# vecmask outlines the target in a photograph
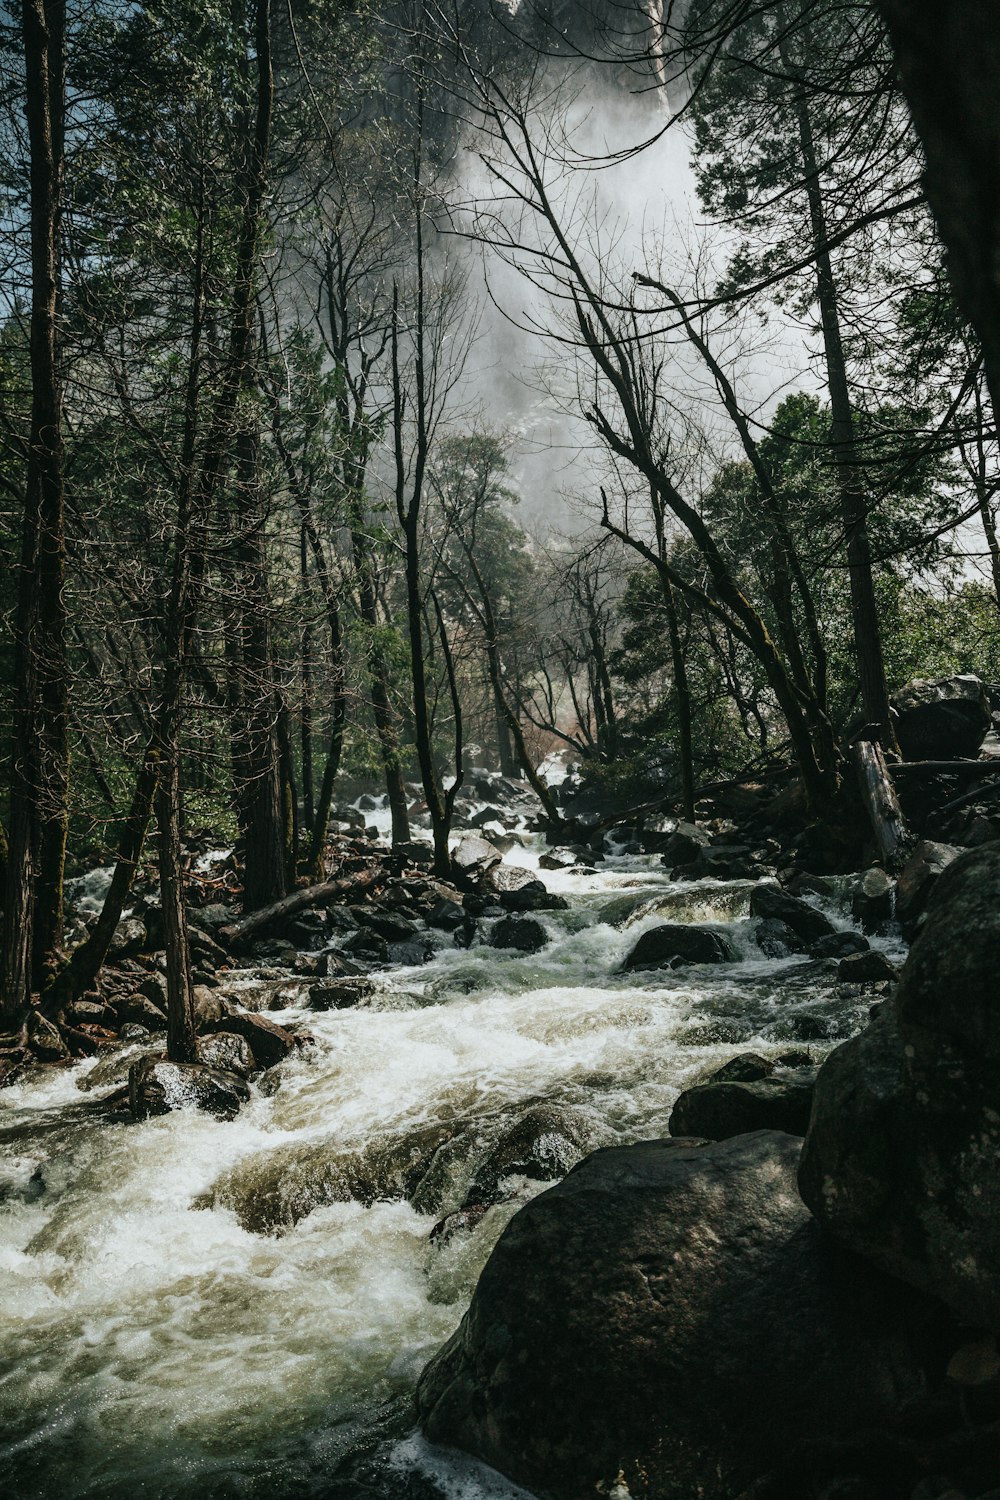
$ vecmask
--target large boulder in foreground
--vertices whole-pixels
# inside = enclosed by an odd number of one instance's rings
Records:
[[[977,756],[992,722],[989,699],[984,683],[975,675],[964,674],[938,680],[914,680],[891,696],[895,730],[901,751],[905,760],[972,758]]]
[[[563,1500],[610,1492],[619,1474],[631,1493],[663,1500],[728,1500],[787,1461],[804,1442],[814,1451],[895,1423],[901,1411],[930,1389],[926,1364],[939,1357],[948,1319],[938,1305],[877,1272],[827,1239],[803,1206],[795,1187],[800,1141],[764,1131],[713,1144],[654,1141],[596,1152],[515,1215],[485,1267],[468,1313],[456,1334],[423,1372],[416,1397],[426,1436],[473,1453],[532,1490]]]
[[[1000,844],[992,843],[960,855],[939,877],[922,927],[893,998],[880,1007],[870,1027],[832,1053],[819,1073],[800,1177],[802,1196],[816,1215],[840,1240],[882,1268],[938,1295],[972,1324],[1000,1330]]]

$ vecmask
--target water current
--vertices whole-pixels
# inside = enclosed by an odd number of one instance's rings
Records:
[[[740,1049],[774,1054],[806,1044],[816,1056],[863,1024],[868,1001],[837,989],[834,964],[763,958],[754,941],[747,882],[674,884],[653,856],[610,858],[595,872],[541,872],[548,886],[569,898],[568,910],[540,914],[551,942],[530,958],[480,945],[465,950],[442,935],[428,964],[378,974],[376,996],[352,1010],[309,1014],[301,982],[270,976],[270,1016],[307,1025],[316,1042],[264,1077],[237,1118],[225,1124],[189,1109],[139,1124],[111,1124],[94,1115],[94,1103],[121,1082],[122,1059],[88,1060],[28,1077],[0,1097],[0,1491],[19,1500],[118,1500],[139,1495],[161,1500],[369,1496],[509,1500],[524,1493],[470,1460],[430,1447],[411,1427],[407,1404],[422,1365],[458,1324],[491,1247],[518,1206],[547,1184],[516,1177],[502,1183],[503,1200],[467,1227],[431,1238],[434,1223],[459,1206],[498,1133],[541,1100],[571,1123],[552,1146],[562,1170],[588,1149],[662,1135],[678,1091]],[[619,966],[640,933],[662,919],[718,924],[741,957],[731,965],[625,975]],[[536,865],[539,850],[529,842],[509,858]],[[833,895],[825,907],[840,927],[851,925]],[[416,1191],[408,1167],[430,1156]]]

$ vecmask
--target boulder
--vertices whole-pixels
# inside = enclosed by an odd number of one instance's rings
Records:
[[[799,1181],[806,1202],[830,1233],[886,1271],[938,1296],[974,1325],[1000,1329],[1000,1007],[997,1003],[997,970],[1000,953],[1000,844],[992,844],[961,855],[939,876],[926,917],[892,998],[878,1007],[869,1028],[834,1051],[820,1070]]]
[[[436,929],[448,932],[457,930],[462,926],[465,920],[465,912],[462,906],[456,902],[446,898],[442,898],[435,903],[428,913],[427,920],[428,925]]]
[[[234,1033],[218,1032],[206,1035],[199,1040],[199,1060],[214,1070],[232,1073],[245,1078],[250,1077],[258,1068],[253,1054],[247,1041],[241,1036]]]
[[[882,953],[874,948],[867,951],[854,954],[842,958],[838,966],[837,978],[842,982],[866,984],[897,981],[899,974],[898,968]]]
[[[339,979],[327,980],[311,986],[308,992],[308,1001],[310,1009],[322,1011],[333,1009],[342,1009],[351,1007],[375,993],[375,983],[366,977],[345,977]]]
[[[150,1031],[163,1031],[166,1027],[166,1017],[164,1012],[152,1001],[143,994],[136,993],[115,998],[114,1006],[118,1024],[133,1023],[145,1027]]]
[[[226,1119],[232,1118],[249,1096],[249,1089],[244,1079],[201,1063],[181,1064],[170,1062],[161,1057],[148,1056],[138,1060],[130,1066],[128,1083],[129,1105],[133,1117],[139,1120],[185,1108],[193,1107]]]
[[[655,1141],[598,1151],[517,1213],[497,1243],[459,1330],[424,1371],[417,1392],[418,1413],[428,1439],[464,1449],[533,1491],[561,1500],[611,1493],[654,1496],[659,1500],[730,1500],[807,1443],[813,1448],[809,1480],[824,1480],[822,1450],[897,1421],[905,1406],[925,1398],[939,1365],[938,1337],[947,1321],[938,1305],[867,1266],[824,1236],[797,1196],[794,1180],[801,1142],[783,1134],[758,1132],[715,1144]],[[819,1485],[786,1487],[786,1495],[820,1494]]]
[[[765,1076],[742,1080],[713,1076],[704,1083],[685,1090],[676,1101],[668,1126],[671,1136],[719,1140],[758,1130],[773,1130],[804,1137],[808,1127],[817,1069],[809,1067],[793,1069],[774,1069]]]
[[[139,917],[132,916],[122,918],[113,934],[109,948],[110,957],[118,958],[141,952],[147,946],[148,940],[147,927]]]
[[[196,1030],[200,1032],[210,1032],[216,1028],[228,1008],[227,1002],[216,989],[200,984],[193,986],[193,999]]]
[[[864,932],[871,934],[885,932],[891,924],[895,915],[895,882],[882,868],[875,866],[864,871],[858,878],[851,893],[851,908],[853,919],[860,924]]]
[[[66,1006],[63,1014],[67,1023],[75,1028],[81,1025],[95,1025],[106,1028],[115,1022],[115,1012],[102,1000],[83,997],[72,1001]]]
[[[715,932],[695,925],[668,923],[646,930],[624,960],[623,968],[630,971],[668,967],[673,968],[686,964],[711,964],[731,962],[734,956],[722,938]]]
[[[241,1011],[230,1011],[220,1019],[219,1031],[235,1033],[248,1042],[258,1068],[267,1069],[281,1062],[294,1049],[295,1041],[292,1035],[284,1028],[260,1016]]]
[[[862,935],[852,930],[830,932],[810,945],[809,952],[812,957],[819,959],[843,959],[849,956],[867,952],[869,947],[867,939]]]
[[[476,883],[487,871],[501,862],[502,854],[492,843],[474,834],[466,834],[456,841],[450,850],[452,867],[456,880],[460,885]]]
[[[776,918],[767,917],[759,920],[754,930],[754,939],[762,954],[770,958],[779,958],[806,951],[807,944],[788,924]]]
[[[494,895],[506,911],[525,912],[540,910],[565,909],[568,904],[564,898],[549,892],[546,886],[529,870],[510,865],[497,865],[486,873],[482,887],[484,893]]]
[[[508,915],[496,923],[489,936],[489,946],[500,949],[516,949],[529,953],[538,952],[547,945],[549,938],[543,926],[535,919],[531,917]]]
[[[961,851],[956,846],[924,840],[916,845],[898,877],[896,896],[896,911],[905,936],[912,940],[923,919],[931,893],[939,877],[958,856]]]
[[[704,830],[691,823],[681,821],[667,838],[661,856],[663,864],[669,868],[691,864],[697,857],[702,848],[707,847],[710,841],[710,835]]]
[[[914,680],[892,695],[890,700],[897,739],[905,760],[975,758],[991,726],[990,703],[984,683],[975,675],[964,674],[938,680]]]
[[[467,1210],[474,1205],[488,1205],[498,1201],[502,1181],[512,1177],[524,1177],[539,1181],[552,1181],[565,1176],[591,1143],[592,1127],[581,1113],[553,1103],[538,1103],[504,1128],[473,1175],[463,1206]]]
[[[755,887],[750,898],[750,914],[754,917],[782,922],[805,944],[811,944],[837,930],[828,917],[807,902],[786,892],[777,884],[766,882]]]
[[[26,1024],[27,1044],[34,1057],[43,1062],[54,1062],[69,1059],[70,1050],[57,1026],[37,1009],[33,1008],[28,1013]]]

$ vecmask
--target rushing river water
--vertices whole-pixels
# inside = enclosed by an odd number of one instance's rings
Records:
[[[524,1493],[469,1460],[432,1449],[408,1429],[407,1401],[423,1363],[457,1326],[491,1246],[519,1204],[545,1185],[521,1179],[504,1184],[509,1196],[470,1229],[430,1239],[434,1222],[462,1203],[478,1164],[501,1128],[541,1099],[568,1113],[579,1151],[664,1134],[677,1091],[711,1066],[748,1047],[770,1054],[805,1043],[817,1054],[864,1023],[867,1000],[838,993],[832,965],[763,959],[753,942],[748,883],[675,885],[652,857],[611,859],[596,873],[546,872],[545,881],[570,899],[569,910],[540,914],[552,941],[535,957],[453,946],[447,937],[427,965],[379,975],[377,997],[357,1009],[307,1016],[316,1042],[263,1079],[250,1104],[229,1124],[189,1110],[129,1126],[95,1119],[92,1104],[115,1085],[117,1063],[89,1061],[33,1077],[0,1094],[0,1488],[18,1500],[84,1497],[220,1500],[224,1497],[448,1496],[448,1500],[507,1500]],[[721,923],[742,959],[724,967],[622,975],[620,962],[643,929],[663,919]],[[415,1201],[391,1197],[414,1143],[445,1141]],[[293,1005],[271,1016],[301,1022],[307,1014]],[[538,858],[531,848],[513,855],[522,865]]]

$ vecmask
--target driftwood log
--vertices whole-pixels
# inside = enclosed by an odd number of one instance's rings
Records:
[[[275,922],[310,906],[325,906],[352,894],[359,894],[372,886],[379,879],[380,871],[372,868],[366,868],[349,876],[330,880],[297,890],[278,901],[248,914],[218,931],[218,938],[230,948],[237,947]]]
[[[905,861],[913,840],[895,790],[881,747],[872,741],[859,740],[851,748],[851,758],[857,774],[859,790],[874,833],[880,855],[887,869],[897,871]]]

